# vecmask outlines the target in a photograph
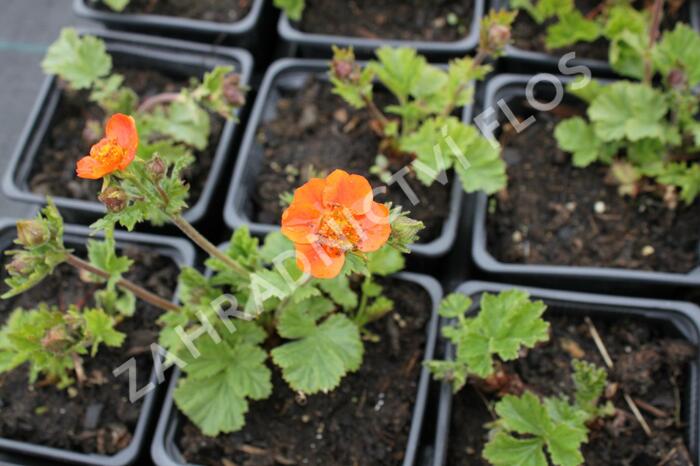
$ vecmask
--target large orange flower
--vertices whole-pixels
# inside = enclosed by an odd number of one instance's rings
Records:
[[[105,137],[91,147],[90,154],[77,161],[77,176],[86,179],[99,179],[113,172],[126,169],[134,159],[139,140],[135,122],[131,116],[120,114],[114,114],[107,122],[105,130]]]
[[[362,176],[349,174],[341,170],[336,170],[324,179],[314,178],[296,190],[293,201],[282,215],[282,233],[296,245],[297,264],[301,270],[317,278],[333,278],[339,274],[345,261],[345,254],[353,250],[365,252],[376,251],[386,243],[390,235],[389,210],[387,206],[373,201],[373,194],[369,182]]]

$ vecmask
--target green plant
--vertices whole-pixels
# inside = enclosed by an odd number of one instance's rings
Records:
[[[504,11],[490,13],[483,21],[479,50],[475,58],[468,57],[452,60],[447,70],[431,65],[413,49],[382,47],[376,51],[377,59],[364,66],[357,63],[352,49],[335,48],[329,74],[335,92],[354,108],[366,108],[383,140],[380,146],[382,150],[372,171],[387,178],[385,159],[398,158],[410,163],[417,178],[428,187],[437,179],[444,183],[444,172],[454,168],[466,192],[481,190],[492,193],[504,187],[506,182],[505,167],[498,150],[472,126],[452,115],[455,109],[471,103],[474,89],[473,81],[482,79],[492,68],[482,63],[488,56],[498,56],[510,39],[510,27],[515,15]],[[382,85],[395,97],[396,103],[385,108],[386,115],[374,102],[375,80]]]
[[[460,293],[453,293],[444,299],[439,310],[441,316],[455,320],[453,324],[442,328],[443,335],[455,345],[457,350],[454,361],[430,361],[428,366],[436,378],[451,380],[455,392],[463,387],[470,375],[484,379],[495,374],[495,356],[504,361],[517,359],[522,349],[534,347],[537,343],[549,340],[549,324],[541,318],[547,307],[540,301],[531,301],[527,293],[519,290],[508,290],[495,295],[485,293],[481,298],[479,312],[475,317],[466,317],[465,314],[472,305],[472,299]]]
[[[682,199],[690,205],[700,192],[700,166],[697,154],[700,149],[700,126],[695,117],[700,107],[693,89],[700,81],[700,36],[686,25],[678,24],[674,30],[665,32],[658,41],[653,39],[647,47],[644,34],[628,37],[628,44],[636,44],[625,52],[625,68],[631,76],[644,79],[640,82],[620,81],[605,86],[594,80],[584,86],[578,81],[569,84],[568,90],[587,104],[587,119],[579,116],[566,119],[557,125],[555,135],[559,146],[572,154],[573,165],[582,168],[596,162],[610,165],[612,178],[618,181],[620,193],[633,196],[639,192],[642,181],[646,178],[671,188],[671,193],[679,192]],[[654,84],[653,76],[660,76],[658,84]]]
[[[127,7],[130,2],[130,0],[98,0],[105,4],[108,7],[112,10],[116,12],[122,12]]]
[[[285,14],[292,20],[296,21],[300,20],[302,15],[305,8],[305,0],[274,0],[274,6],[284,11]]]
[[[531,392],[527,391],[520,397],[508,395],[496,404],[495,410],[499,417],[493,424],[490,440],[484,448],[483,457],[495,466],[509,466],[519,464],[537,466],[546,466],[550,464],[544,451],[546,447],[551,463],[557,466],[577,466],[583,464],[584,460],[580,450],[582,444],[588,440],[588,431],[587,423],[599,417],[612,414],[612,405],[597,406],[606,384],[607,377],[606,370],[586,362],[575,359],[572,363],[574,369],[573,378],[576,390],[574,399],[570,400],[563,396],[546,398],[541,400]]]
[[[228,119],[235,119],[235,110],[245,105],[245,91],[240,82],[240,78],[230,66],[219,66],[206,73],[201,81],[194,80],[179,92],[165,92],[150,97],[140,102],[135,92],[124,83],[124,77],[112,70],[112,60],[103,41],[96,37],[87,35],[80,37],[73,28],[64,28],[59,37],[49,48],[42,64],[45,73],[58,75],[72,89],[89,91],[89,99],[101,107],[107,115],[115,113],[133,114],[138,119],[141,142],[138,155],[146,160],[156,152],[177,157],[181,166],[187,166],[194,162],[193,149],[202,150],[207,146],[211,130],[210,111]],[[87,121],[85,134],[95,134],[95,141],[100,134],[94,130],[95,122]]]

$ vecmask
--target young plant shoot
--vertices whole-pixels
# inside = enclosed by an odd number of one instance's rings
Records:
[[[377,279],[400,271],[404,266],[403,254],[423,227],[399,208],[375,202],[370,184],[365,178],[338,170],[323,178],[313,178],[296,191],[282,219],[282,232],[269,234],[261,245],[244,228],[236,231],[225,249],[216,248],[180,216],[186,205],[187,188],[179,175],[179,158],[157,153],[145,158],[140,156],[136,121],[130,116],[116,113],[107,122],[105,135],[77,165],[77,176],[103,180],[101,199],[110,211],[92,227],[111,235],[117,223],[131,230],[138,222],[170,220],[210,255],[207,265],[212,273],[205,276],[193,268],[183,268],[179,278],[179,306],[159,302],[164,310],[159,344],[167,351],[167,363],[179,365],[184,374],[174,394],[177,406],[208,436],[242,429],[250,400],[269,398],[272,388],[269,360],[280,368],[285,381],[297,393],[308,395],[333,391],[347,374],[359,370],[366,342],[376,340],[368,326],[394,310],[394,302],[383,294],[383,285]],[[74,257],[63,245],[60,217],[51,204],[31,226],[41,238],[28,242],[22,226],[19,240],[25,249],[9,252],[16,257],[8,266],[12,296],[37,284],[58,264],[66,261],[106,280],[104,296],[97,300],[101,309],[39,309],[33,312],[47,323],[32,324],[34,340],[49,343],[51,348],[30,353],[16,336],[26,331],[28,320],[17,314],[0,335],[0,361],[13,361],[0,367],[7,371],[26,360],[32,360],[38,372],[59,373],[62,387],[70,382],[69,373],[77,370],[69,354],[82,354],[91,346],[93,355],[100,343],[118,346],[124,337],[113,329],[118,315],[121,319],[133,311],[133,298],[125,300],[122,294],[129,291],[141,299],[155,299],[135,284],[120,279],[131,263],[114,255],[114,241],[90,243],[90,264]],[[97,313],[102,313],[98,334],[89,320]],[[58,345],[61,350],[49,364],[44,355]],[[67,343],[62,340],[64,333],[72,337]]]
[[[472,102],[475,80],[481,80],[491,71],[491,67],[483,63],[486,58],[498,56],[510,39],[510,26],[516,14],[502,11],[491,13],[482,20],[479,50],[475,58],[468,57],[452,60],[447,70],[431,65],[413,49],[384,47],[376,51],[377,59],[363,66],[356,62],[353,50],[335,48],[329,74],[335,92],[354,108],[367,109],[373,120],[373,128],[382,139],[376,164],[371,170],[387,182],[392,175],[386,172],[387,160],[397,158],[405,163],[422,183],[429,186],[438,179],[444,185],[447,181],[447,170],[454,169],[466,192],[482,191],[493,193],[503,188],[506,183],[505,167],[498,150],[474,127],[453,114],[456,110]],[[393,95],[396,103],[381,110],[375,102],[376,84],[380,84]]]
[[[515,374],[508,374],[502,368],[502,362],[515,360],[522,357],[523,352],[549,340],[549,324],[541,318],[547,307],[542,301],[531,301],[527,293],[517,290],[508,290],[495,295],[485,293],[481,299],[478,313],[471,318],[465,315],[472,307],[472,299],[457,292],[445,298],[440,308],[440,314],[446,318],[453,319],[453,323],[443,328],[443,335],[455,345],[456,353],[453,361],[432,361],[427,364],[437,379],[451,381],[455,393],[469,380],[503,396],[494,406],[498,418],[490,426],[489,440],[483,451],[483,457],[495,466],[511,466],[517,464],[540,466],[577,466],[584,463],[580,448],[588,437],[588,423],[599,417],[610,415],[613,410],[612,405],[599,406],[599,400],[606,385],[607,375],[606,370],[581,360],[572,360],[575,394],[571,399],[563,395],[541,399],[534,393],[525,389]]]

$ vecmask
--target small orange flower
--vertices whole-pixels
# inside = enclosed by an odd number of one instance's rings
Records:
[[[114,114],[107,122],[105,130],[105,137],[91,147],[90,154],[77,161],[77,176],[86,179],[99,179],[113,172],[126,169],[133,160],[138,146],[138,135],[134,119],[130,116],[122,114]]]
[[[372,252],[382,247],[387,241],[390,235],[389,210],[387,206],[373,201],[373,194],[369,182],[362,176],[349,174],[341,170],[336,170],[325,179],[314,178],[296,190],[293,201],[282,215],[282,233],[296,245],[297,264],[301,270],[317,278],[333,278],[339,274],[345,261],[345,254],[350,251]]]

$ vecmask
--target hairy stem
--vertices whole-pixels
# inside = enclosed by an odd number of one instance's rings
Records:
[[[118,286],[133,293],[137,297],[146,302],[165,311],[178,311],[182,309],[175,304],[143,288],[131,281],[126,279],[120,279],[117,283]],[[69,264],[78,269],[94,274],[106,280],[110,279],[110,274],[107,272],[72,254],[68,254],[66,259]]]
[[[649,37],[648,48],[645,55],[644,62],[644,84],[651,84],[653,68],[652,63],[651,51],[659,35],[660,25],[663,9],[664,0],[654,0],[652,12],[652,20],[649,31]]]
[[[144,113],[149,111],[159,105],[173,102],[180,98],[180,94],[173,92],[165,92],[150,97],[144,100],[140,105],[137,110],[138,113]]]
[[[374,118],[380,122],[383,129],[389,124],[389,120],[387,118],[383,113],[376,105],[372,99],[365,95],[363,95],[363,100],[367,106],[369,111]]]

